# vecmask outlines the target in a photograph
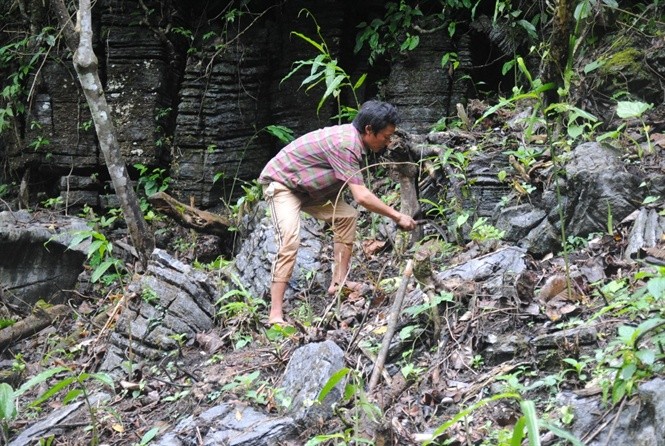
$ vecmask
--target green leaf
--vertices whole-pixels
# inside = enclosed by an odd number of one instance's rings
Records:
[[[293,31],[292,30],[291,34],[296,36],[309,43],[317,49],[320,53],[324,53],[325,54],[326,52],[322,45],[317,42],[316,42],[304,34]]]
[[[570,442],[574,446],[584,446],[584,443],[572,434],[569,432],[553,424],[543,420],[540,420],[541,427],[550,431],[559,437],[564,439]]]
[[[55,384],[50,388],[29,404],[30,407],[34,407],[38,406],[71,384],[77,381],[77,376],[72,376],[63,379]]]
[[[575,139],[584,133],[584,126],[580,125],[569,125],[567,128],[567,133],[571,138]]]
[[[53,376],[64,371],[69,371],[71,370],[65,367],[55,367],[57,368],[48,369],[42,372],[30,379],[21,386],[15,393],[17,397],[21,395],[30,389],[34,386],[42,383],[46,381]]]
[[[356,90],[361,87],[366,79],[367,75],[367,73],[363,73],[358,80],[353,86],[353,90]]]
[[[80,389],[71,389],[65,396],[62,401],[62,404],[67,404],[75,399],[84,392]]]
[[[91,283],[95,283],[106,273],[109,268],[115,264],[115,259],[111,259],[103,262],[98,266],[96,267],[91,276]]]
[[[502,75],[506,75],[514,66],[516,62],[515,59],[511,59],[503,64],[501,71]]]
[[[287,127],[279,125],[269,125],[264,128],[268,133],[278,138],[282,143],[287,144],[294,140],[294,135],[293,130]]]
[[[630,380],[634,375],[637,370],[637,366],[635,363],[631,362],[629,363],[624,365],[621,369],[620,377],[624,380]]]
[[[526,429],[528,434],[529,444],[531,446],[540,446],[540,439],[538,421],[538,417],[536,411],[534,402],[530,400],[520,401],[520,405],[524,414],[526,421]]]
[[[575,9],[574,14],[574,19],[579,22],[581,20],[589,16],[590,12],[590,5],[588,1],[583,1],[579,3]]]
[[[526,65],[523,58],[518,56],[517,59],[516,57],[518,67],[523,74],[525,75],[531,85],[533,81],[531,74],[526,66]]]
[[[463,419],[476,410],[492,402],[503,399],[511,399],[520,400],[520,395],[513,393],[502,393],[483,399],[464,409],[458,412],[449,420],[438,427],[432,434],[431,439],[424,442],[424,446],[431,445],[434,440],[459,421]]]
[[[5,383],[0,383],[0,420],[7,421],[13,419],[16,415],[15,394],[13,388],[9,384]]]
[[[617,114],[620,118],[625,119],[641,117],[643,113],[652,108],[653,105],[638,101],[618,101],[617,106]]]
[[[159,432],[159,428],[157,427],[153,427],[153,428],[146,432],[141,438],[139,445],[141,446],[145,446],[151,442],[156,436]]]
[[[456,22],[451,20],[448,26],[448,33],[451,38],[453,37],[456,31]]]
[[[68,246],[68,249],[71,249],[77,246],[88,239],[91,238],[89,231],[80,231],[74,235]]]
[[[663,299],[665,296],[665,277],[654,277],[656,278],[651,278],[647,284],[647,289],[652,296],[657,299]]]
[[[596,60],[592,62],[585,65],[584,69],[584,73],[587,74],[597,69],[603,65],[604,64],[601,60]]]
[[[521,416],[515,424],[513,428],[513,434],[510,442],[510,446],[522,446],[522,441],[524,437],[524,429],[526,422],[525,416]]]
[[[618,336],[621,342],[628,347],[632,347],[636,333],[636,328],[631,326],[623,325],[618,328]]]
[[[517,23],[525,29],[530,37],[535,39],[538,37],[537,32],[537,31],[534,25],[526,20],[522,19],[517,22]]]
[[[94,254],[98,252],[103,253],[101,252],[105,251],[104,246],[107,242],[100,240],[96,240],[91,243],[91,244],[88,249],[87,255],[89,259],[93,254]]]
[[[319,393],[317,397],[317,402],[322,403],[331,390],[347,375],[351,372],[349,368],[342,368],[330,377]]]
[[[339,433],[331,434],[318,435],[308,440],[305,446],[316,446],[327,442],[333,439],[344,439],[343,434]],[[341,445],[347,444],[344,442],[337,444]]]
[[[400,339],[403,340],[409,339],[417,327],[417,326],[413,325],[410,325],[406,326],[400,330],[399,335]]]
[[[115,388],[113,379],[110,374],[104,373],[92,373],[87,376],[113,389]]]
[[[642,363],[648,366],[652,366],[655,363],[656,357],[655,351],[650,349],[641,349],[636,352],[635,355]]]

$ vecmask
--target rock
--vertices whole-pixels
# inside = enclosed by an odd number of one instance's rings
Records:
[[[269,291],[271,282],[271,270],[272,262],[277,252],[273,225],[266,215],[266,202],[261,202],[254,221],[245,223],[248,232],[231,268],[230,275],[237,278],[240,283],[255,297],[266,296]],[[327,278],[330,273],[329,269],[324,270],[320,259],[324,240],[327,237],[323,235],[320,222],[310,217],[303,217],[301,225],[301,244],[298,253],[294,271],[285,295],[285,299],[289,299],[306,287],[310,287],[313,281],[322,287],[326,287]]]
[[[448,269],[436,274],[436,282],[443,282],[456,276],[464,280],[481,283],[483,288],[483,292],[493,296],[504,296],[503,290],[505,286],[514,286],[514,281],[509,282],[508,279],[516,277],[527,268],[524,260],[525,250],[515,247],[504,247],[493,252],[470,260],[464,263]]]
[[[10,212],[0,212],[0,286],[4,291],[5,300],[12,305],[26,310],[40,299],[50,303],[59,303],[65,300],[62,290],[74,289],[84,264],[90,242],[86,241],[69,249],[70,244],[79,231],[90,231],[84,220],[74,217],[56,217],[49,215],[48,218],[24,211]]]
[[[283,376],[282,386],[284,398],[291,402],[284,416],[270,416],[251,407],[226,403],[216,406],[196,416],[190,416],[179,422],[173,431],[167,433],[156,442],[155,446],[182,446],[194,444],[237,446],[272,446],[297,433],[298,426],[312,420],[326,420],[332,413],[332,406],[342,395],[342,382],[333,388],[321,404],[315,402],[320,391],[333,375],[344,367],[344,352],[332,341],[325,342],[308,344],[296,350],[291,358]],[[199,434],[204,438],[201,444],[197,439]]]
[[[41,444],[40,439],[56,435],[62,431],[60,424],[68,424],[76,416],[89,409],[84,400],[80,400],[54,410],[49,414],[25,429],[15,438],[6,445],[9,446],[22,446],[30,444]],[[89,396],[90,403],[95,411],[97,404],[104,404],[111,399],[111,395],[104,393],[98,393]]]
[[[128,300],[111,336],[108,351],[102,365],[102,370],[116,372],[125,358],[125,351],[132,350],[135,360],[141,358],[161,358],[166,354],[176,351],[180,347],[174,338],[183,335],[188,339],[194,339],[197,333],[209,330],[215,326],[215,302],[218,297],[218,291],[212,280],[204,273],[175,259],[164,251],[156,249],[153,253],[147,272],[128,285]]]
[[[287,410],[287,414],[291,415],[295,421],[304,424],[310,421],[327,420],[332,414],[332,406],[341,396],[343,392],[343,380],[332,389],[321,404],[316,402],[318,395],[330,378],[344,367],[344,353],[333,341],[325,341],[321,343],[307,344],[294,352],[285,371],[282,382],[283,395],[292,402]]]
[[[564,191],[566,198],[562,204],[567,221],[566,234],[576,236],[585,236],[593,232],[605,232],[610,214],[613,221],[617,222],[622,220],[636,209],[637,205],[643,201],[643,191],[638,187],[642,180],[627,171],[618,151],[598,143],[591,142],[581,144],[574,149],[570,160],[566,163],[565,168],[568,179]],[[558,218],[549,221],[559,227]]]
[[[294,421],[291,417],[271,417],[250,407],[227,404],[223,404],[209,409],[197,416],[190,416],[180,422],[172,432],[168,432],[154,443],[155,446],[181,446],[197,444],[207,445],[244,446],[273,446],[296,431]],[[201,444],[197,439],[198,435],[202,435],[204,440]]]
[[[584,443],[589,446],[620,445],[651,446],[665,446],[665,379],[658,378],[639,384],[637,392],[637,401],[623,405],[620,413],[617,406],[604,418],[600,419],[606,411],[598,397],[588,398],[583,398],[569,392],[560,394],[557,398],[561,404],[571,405],[575,416],[572,427],[573,434],[580,438],[587,433],[595,432],[605,419],[612,419],[617,416],[616,422],[604,424],[602,430],[591,440]]]
[[[515,242],[527,236],[530,230],[536,227],[546,218],[547,214],[544,210],[537,208],[530,204],[521,204],[523,205],[513,206],[506,208],[501,211],[497,220],[496,228],[505,231],[503,240]]]

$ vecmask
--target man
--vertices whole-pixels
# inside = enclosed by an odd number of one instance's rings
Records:
[[[300,214],[301,210],[332,225],[334,240],[334,262],[332,279],[328,292],[332,295],[342,286],[359,291],[360,284],[346,281],[356,229],[357,211],[342,199],[340,191],[347,185],[356,203],[370,211],[391,218],[402,230],[413,230],[417,224],[412,217],[401,213],[387,205],[364,185],[361,167],[362,155],[368,151],[378,153],[387,146],[400,120],[396,109],[388,103],[377,101],[369,101],[363,104],[352,124],[337,125],[310,132],[287,145],[266,165],[258,180],[264,187],[264,196],[269,205],[277,239],[278,251],[272,267],[271,304],[269,324],[284,323],[283,301],[288,282],[293,271],[300,242]]]

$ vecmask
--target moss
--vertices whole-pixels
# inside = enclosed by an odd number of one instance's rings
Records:
[[[643,55],[641,51],[633,47],[629,47],[613,54],[603,59],[603,64],[601,70],[601,74],[610,75],[621,72],[626,74],[630,73],[639,72],[641,65],[641,60],[643,59]]]

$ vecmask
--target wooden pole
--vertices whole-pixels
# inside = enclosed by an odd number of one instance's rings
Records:
[[[393,335],[394,335],[404,299],[413,270],[413,262],[410,258],[406,265],[402,278],[402,280],[389,314],[387,330],[384,336],[381,348],[378,354],[369,383],[369,392],[371,392],[377,384],[382,372],[386,360]]]

